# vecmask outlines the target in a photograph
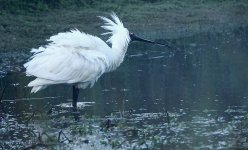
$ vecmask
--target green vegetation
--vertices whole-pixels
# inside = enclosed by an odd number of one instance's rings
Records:
[[[117,0],[119,1],[113,0],[69,0],[71,1],[65,0],[0,0],[0,10],[3,11],[11,13],[28,12],[44,11],[56,9],[70,9],[72,10],[86,8],[91,8],[101,10],[120,10],[126,7],[135,8],[141,9],[148,8],[148,5],[155,4],[155,5],[158,9],[161,8],[167,9],[174,8],[186,7],[193,4],[194,5],[200,4],[219,3],[228,2],[239,3],[243,1],[245,4],[245,0],[238,1],[234,0],[225,0],[227,1],[221,0],[191,0],[187,1],[183,0]]]
[[[0,4],[0,9],[10,12],[14,13],[22,10],[23,11],[33,12],[34,11],[42,11],[50,9],[67,8],[72,7],[70,8],[74,8],[79,7],[77,8],[86,7],[93,5],[94,0],[74,0],[70,1],[64,0],[7,0],[9,1],[4,0],[0,0],[1,6]]]
[[[45,39],[49,38],[52,35],[72,29],[77,28],[82,31],[99,36],[103,31],[98,27],[101,25],[99,19],[95,16],[102,15],[107,15],[112,11],[116,12],[123,21],[126,27],[139,33],[145,35],[149,35],[152,39],[154,34],[161,33],[166,34],[166,38],[173,38],[182,35],[187,30],[190,34],[195,33],[202,32],[202,30],[209,30],[213,27],[220,26],[221,30],[223,28],[220,24],[227,25],[231,25],[236,24],[245,26],[248,22],[248,3],[244,0],[225,0],[191,0],[187,1],[183,0],[101,0],[17,0],[0,0],[0,51],[7,50],[29,50],[32,48],[45,44]]]

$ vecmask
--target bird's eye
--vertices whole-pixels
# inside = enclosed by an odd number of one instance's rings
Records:
[[[135,35],[133,33],[129,33],[129,35],[131,38]]]

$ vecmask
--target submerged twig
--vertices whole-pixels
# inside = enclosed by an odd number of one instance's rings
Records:
[[[6,90],[7,85],[5,85],[1,93],[0,99],[1,111],[2,109],[3,113],[6,113],[2,104],[3,101],[2,101],[4,93],[5,93],[5,88]]]
[[[61,144],[62,143],[66,141],[68,141],[70,143],[73,141],[71,140],[66,136],[62,130],[61,129],[59,133],[58,140]],[[63,134],[63,135],[65,139],[66,140],[60,141],[61,135],[61,134]]]
[[[34,111],[31,116],[27,119],[26,124],[28,125],[31,119],[33,119],[35,115],[35,111]]]
[[[170,117],[168,111],[166,111],[166,116],[168,125],[170,125]]]
[[[103,128],[101,129],[102,131],[103,129],[104,128],[108,130],[109,129],[113,127],[116,127],[118,125],[114,123],[111,123],[113,122],[109,119],[105,120],[107,121],[102,122],[100,126]]]
[[[2,144],[0,144],[0,148],[4,149],[4,148]]]
[[[8,85],[5,85],[1,93],[0,100],[1,103],[2,101],[2,99],[5,92],[5,90],[7,86]]]
[[[45,113],[48,115],[52,114],[54,106],[53,108],[53,106]]]

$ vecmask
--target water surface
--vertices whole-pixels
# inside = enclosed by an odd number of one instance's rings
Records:
[[[0,135],[0,149],[7,149],[28,148],[38,143],[44,143],[45,148],[66,149],[86,148],[109,149],[116,148],[135,149],[231,149],[237,148],[244,149],[248,148],[248,118],[247,114],[248,80],[248,50],[248,28],[241,27],[234,30],[221,33],[203,33],[188,37],[167,40],[174,48],[170,49],[153,45],[138,43],[131,44],[124,62],[116,71],[103,75],[93,88],[80,91],[79,101],[88,103],[80,109],[81,122],[75,123],[71,111],[66,104],[71,102],[72,88],[68,85],[55,85],[35,94],[30,94],[30,89],[25,86],[34,78],[26,77],[20,65],[29,57],[29,52],[1,52],[1,69],[0,88],[2,92]],[[64,132],[66,137],[62,137],[60,130]],[[165,39],[156,39],[161,42],[165,42]],[[59,134],[64,140],[58,139]]]

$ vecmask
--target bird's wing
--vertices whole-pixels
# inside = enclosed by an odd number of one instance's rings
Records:
[[[36,53],[43,52],[41,51],[57,50],[52,48],[55,47],[65,47],[77,49],[92,50],[99,50],[103,48],[108,48],[108,45],[98,37],[87,34],[76,29],[75,29],[68,32],[60,33],[56,35],[52,36],[47,40],[50,43],[44,47],[40,47],[37,49],[32,49],[31,52]],[[100,46],[102,47],[99,47]]]
[[[77,30],[73,30],[73,31],[59,34],[51,37],[48,41],[52,41],[49,45],[31,50],[34,54],[31,58],[31,60],[24,65],[27,74],[39,78],[53,81],[56,83],[67,83],[88,82],[92,82],[100,77],[100,75],[104,73],[108,64],[108,59],[101,49],[108,49],[107,44],[97,37],[86,34],[81,32]]]

